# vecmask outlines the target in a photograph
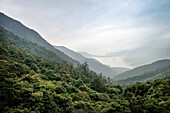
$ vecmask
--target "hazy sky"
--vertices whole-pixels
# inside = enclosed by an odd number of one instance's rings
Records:
[[[87,52],[91,54],[98,55],[104,55],[108,53],[112,53],[127,50],[131,50],[142,47],[147,44],[150,44],[153,40],[157,40],[170,38],[170,0],[1,0],[0,7],[0,11],[11,17],[20,21],[25,25],[37,31],[49,42],[54,45],[62,45],[72,49],[76,51],[82,51]],[[120,63],[116,61],[117,57],[111,57],[110,60],[107,58],[97,58],[102,62],[108,65],[115,66],[136,66],[134,65],[130,65],[134,62],[126,62],[125,59],[126,56],[119,56]]]

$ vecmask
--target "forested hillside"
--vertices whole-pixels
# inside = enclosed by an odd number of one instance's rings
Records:
[[[29,53],[22,49],[18,49],[13,46],[9,46],[6,42],[1,42],[0,45],[0,97],[0,112],[30,112],[63,113],[76,113],[80,112],[85,113],[101,113],[99,112],[108,113],[115,112],[122,113],[126,113],[130,112],[135,113],[151,113],[149,112],[158,113],[160,112],[165,113],[169,113],[170,109],[169,105],[170,99],[169,97],[170,95],[169,91],[170,87],[170,80],[157,80],[153,82],[138,83],[123,90],[120,86],[110,85],[108,81],[99,77],[92,71],[90,71],[87,64],[81,65],[75,68],[73,65],[67,64],[64,62],[60,64],[52,60],[37,56],[33,54]]]
[[[163,68],[160,68],[150,72],[148,72],[144,74],[132,77],[129,77],[129,78],[116,81],[112,81],[113,84],[118,85],[125,86],[123,87],[135,84],[136,82],[140,82],[153,81],[153,80],[167,77],[170,77],[170,65],[167,66]]]
[[[154,62],[150,64],[145,65],[137,67],[133,69],[122,73],[117,75],[117,76],[114,77],[115,80],[119,80],[126,79],[128,78],[137,76],[149,73],[153,71],[159,70],[160,68],[160,70],[165,67],[170,65],[170,59],[162,59],[164,60],[159,60]]]
[[[64,59],[66,61],[75,65],[79,64],[78,63],[78,62],[72,59],[66,55],[62,52],[56,49],[42,37],[35,31],[34,30],[29,28],[25,26],[20,22],[11,18],[0,12],[0,26],[1,26],[11,32],[18,36],[27,40],[31,42],[36,43],[46,48],[46,49],[51,51],[56,54],[60,57]]]
[[[122,80],[113,82],[110,78],[105,78],[102,74],[98,74],[89,68],[87,61],[80,63],[77,60],[85,57],[79,56],[80,58],[74,60],[62,52],[56,49],[42,38],[37,32],[26,27],[18,21],[12,19],[1,13],[0,14],[0,112],[5,113],[170,113],[170,60],[161,60],[148,65],[142,66],[126,72],[116,77],[118,79],[124,79]],[[94,67],[101,71],[102,71],[98,61],[92,59],[88,59]],[[107,74],[108,69],[104,68]]]
[[[93,111],[95,102],[100,101],[104,101],[98,104],[103,104],[103,102],[109,102],[113,99],[115,94],[121,93],[122,89],[118,86],[111,86],[107,84],[106,85],[107,81],[100,78],[93,72],[89,70],[87,65],[85,64],[75,68],[71,65],[65,63],[59,64],[59,63],[30,54],[21,49],[18,49],[13,46],[9,46],[5,43],[1,43],[0,46],[1,52],[0,59],[1,57],[0,64],[1,85],[0,83],[1,91],[0,90],[1,101],[1,105],[0,110],[6,112],[4,111],[13,112],[23,112],[21,111],[28,112],[32,111],[39,112],[63,112],[76,111],[79,109],[81,109],[89,111]]]

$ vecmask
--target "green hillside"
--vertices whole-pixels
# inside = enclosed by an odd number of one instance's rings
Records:
[[[166,77],[170,77],[170,65],[168,65],[168,66],[154,70],[155,71],[148,72],[144,74],[132,77],[130,77],[126,79],[116,81],[112,81],[112,83],[116,85],[127,86],[134,84],[137,82],[141,82],[152,81],[156,79],[160,79],[161,77],[161,79]]]
[[[117,79],[127,79],[112,83],[109,77],[108,80],[100,74],[100,76],[90,69],[87,62],[80,64],[63,53],[55,48],[47,42],[36,32],[26,27],[19,22],[8,17],[1,13],[0,14],[0,27],[0,38],[0,112],[5,113],[170,113],[170,64],[170,60],[163,60],[155,62],[151,64],[136,68],[119,75]],[[92,63],[97,63],[98,61],[90,59]],[[121,85],[126,86],[126,87],[119,86]]]
[[[64,62],[60,64],[54,61],[29,53],[22,49],[18,49],[15,47],[1,42],[0,45],[0,101],[0,111],[5,113],[7,112],[28,113],[32,112],[59,113],[79,113],[110,113],[114,112],[123,113],[151,113],[149,112],[158,113],[160,112],[165,113],[169,113],[170,107],[169,108],[170,98],[169,99],[170,94],[169,92],[170,86],[170,80],[157,80],[153,82],[138,83],[123,90],[120,86],[116,86],[108,84],[106,80],[99,77],[92,71],[90,71],[87,64],[81,65],[75,68],[73,65],[67,64]]]
[[[163,68],[169,65],[170,65],[170,59],[162,59],[164,60],[159,60],[150,64],[145,65],[137,67],[133,69],[122,73],[117,75],[117,76],[114,77],[114,80],[120,80],[129,78],[141,75],[148,73],[152,71],[156,71],[155,70]]]
[[[90,111],[92,111],[96,108],[93,104],[98,101],[103,101],[98,104],[102,104],[105,102],[110,102],[114,95],[122,92],[121,87],[115,86],[110,86],[104,83],[107,81],[100,78],[93,72],[89,70],[87,65],[85,64],[75,68],[71,65],[64,63],[60,64],[54,61],[42,58],[32,54],[30,54],[25,51],[21,49],[18,49],[13,46],[8,46],[7,44],[1,43],[0,46],[0,80],[1,78],[0,91],[1,102],[0,109],[1,111],[16,112],[20,112],[24,111],[26,112],[30,111],[41,112],[68,112],[71,110],[76,111],[79,109]]]

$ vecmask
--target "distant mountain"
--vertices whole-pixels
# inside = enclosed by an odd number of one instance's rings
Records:
[[[154,71],[148,72],[144,74],[132,77],[125,79],[121,80],[123,79],[116,81],[114,81],[113,84],[116,85],[128,86],[136,83],[137,82],[141,82],[152,81],[156,79],[162,79],[170,77],[170,65],[167,66],[162,68],[155,69]]]
[[[54,46],[55,48],[61,51],[73,59],[75,59],[81,63],[84,63],[84,59],[87,59],[85,57],[78,53],[63,46]]]
[[[163,68],[169,65],[170,65],[170,59],[166,59],[164,60],[160,60],[147,65],[144,65],[133,69],[122,73],[115,76],[114,79],[117,80],[127,79],[128,78],[137,76],[145,74],[149,72],[154,71],[158,69]]]
[[[118,68],[120,67],[112,68],[114,67],[109,67],[101,63],[95,59],[91,58],[87,58],[82,55],[81,54],[67,48],[62,46],[53,46],[64,53],[73,59],[77,60],[78,61],[82,64],[86,62],[88,63],[90,69],[98,73],[98,74],[101,73],[105,76],[107,77],[111,77],[112,78],[116,75],[129,69],[125,68],[120,68],[122,67]]]
[[[80,63],[72,59],[66,55],[62,52],[56,49],[49,43],[44,39],[35,31],[25,26],[20,22],[11,18],[0,12],[0,26],[4,27],[4,28],[13,33],[19,36],[19,37],[27,39],[29,41],[34,42],[40,45],[45,47],[46,49],[50,50],[55,53],[60,57],[66,61],[68,61],[70,63],[74,63],[72,64],[76,65]]]
[[[116,76],[117,75],[126,71],[130,70],[130,68],[120,67],[110,67],[116,74],[117,72]]]

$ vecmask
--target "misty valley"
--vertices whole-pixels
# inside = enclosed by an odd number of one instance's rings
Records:
[[[52,45],[48,42],[36,31],[27,27],[20,22],[0,12],[0,112],[5,113],[170,113],[170,59],[166,58],[160,59],[153,62],[149,62],[144,65],[137,66],[133,68],[123,67],[111,67],[102,63],[94,58],[96,56],[85,55],[81,52],[77,52],[64,46]],[[133,54],[141,55],[136,52],[128,52]],[[169,50],[166,54],[169,55]]]

